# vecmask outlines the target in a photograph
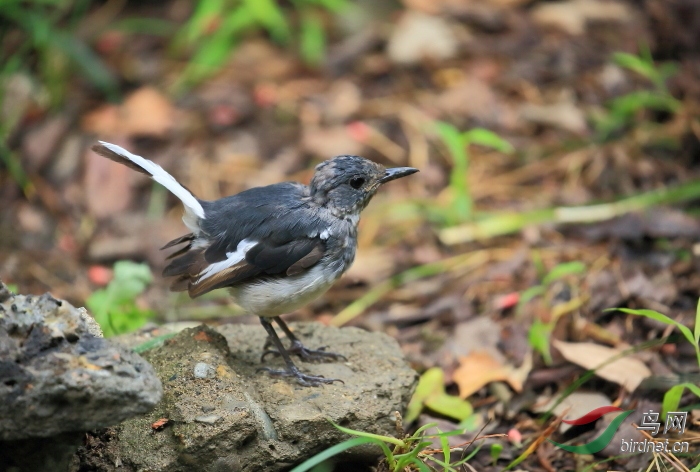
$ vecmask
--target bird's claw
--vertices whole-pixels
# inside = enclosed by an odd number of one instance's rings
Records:
[[[330,360],[335,361],[341,359],[346,362],[346,357],[338,353],[326,351],[327,345],[316,350],[305,348],[302,343],[298,341],[294,341],[286,352],[299,356],[304,361],[310,362]],[[267,355],[279,356],[281,354],[275,349],[266,349],[261,356],[261,361],[263,361]],[[266,348],[268,343],[266,343],[265,348]]]
[[[274,369],[267,367],[262,367],[256,370],[259,371],[266,371],[271,377],[294,377],[295,379],[300,385],[314,387],[324,384],[331,384],[337,381],[338,382],[345,383],[340,379],[331,379],[320,376],[305,374],[295,368],[283,369]]]

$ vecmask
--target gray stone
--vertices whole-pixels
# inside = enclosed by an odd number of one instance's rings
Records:
[[[164,399],[150,414],[128,420],[114,429],[117,439],[98,449],[106,463],[119,457],[124,463],[125,470],[174,471],[201,470],[271,471],[288,470],[292,465],[350,437],[335,428],[329,420],[347,427],[379,434],[395,435],[394,411],[404,411],[417,381],[417,374],[406,364],[396,341],[385,334],[368,332],[355,328],[333,328],[315,324],[292,324],[293,329],[306,345],[312,348],[325,346],[345,356],[347,361],[320,363],[296,362],[302,371],[341,379],[345,382],[315,388],[301,387],[289,379],[273,378],[256,370],[265,365],[282,367],[282,360],[269,358],[261,365],[260,357],[266,334],[260,326],[230,325],[219,327],[219,332],[203,326],[183,331],[163,345],[143,354],[155,368],[164,385]],[[344,461],[373,460],[380,454],[378,449],[364,447],[350,450]],[[200,361],[214,367],[214,378],[195,378],[194,368]],[[151,425],[164,418],[169,420],[167,427],[154,432]],[[80,458],[83,464],[93,461],[89,454]]]
[[[203,362],[198,362],[194,367],[193,371],[194,377],[200,379],[209,378],[213,378],[215,375],[215,368],[208,364]]]
[[[84,431],[116,424],[126,418],[149,411],[159,400],[163,390],[152,369],[141,357],[122,347],[96,336],[101,334],[99,327],[87,313],[47,294],[38,297],[18,295],[2,292],[0,304],[0,440],[14,440],[35,437],[47,437],[70,431]]]

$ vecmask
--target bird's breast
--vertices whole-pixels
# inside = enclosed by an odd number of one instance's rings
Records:
[[[287,277],[272,277],[249,282],[229,289],[237,302],[249,314],[266,317],[277,316],[291,312],[307,304],[325,293],[342,274],[345,270],[341,266],[328,260],[324,259],[304,273]]]

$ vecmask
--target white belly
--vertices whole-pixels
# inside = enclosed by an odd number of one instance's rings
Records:
[[[341,275],[342,271],[333,272],[319,263],[308,271],[300,275],[262,282],[254,282],[229,289],[236,301],[249,314],[266,317],[271,317],[289,313],[305,305],[325,293]]]

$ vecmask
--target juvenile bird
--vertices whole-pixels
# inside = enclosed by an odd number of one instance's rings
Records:
[[[187,291],[192,299],[218,288],[228,288],[237,303],[249,313],[258,316],[276,350],[265,350],[263,357],[269,353],[282,355],[286,369],[261,368],[273,376],[293,377],[302,386],[316,386],[340,380],[306,374],[300,371],[292,361],[290,353],[300,356],[304,360],[339,359],[340,355],[320,349],[307,349],[279,316],[291,312],[320,296],[348,269],[354,260],[357,243],[357,230],[360,214],[382,184],[419,171],[411,167],[387,168],[361,157],[350,155],[337,156],[318,165],[309,186],[288,182],[253,188],[231,196],[212,201],[198,199],[157,164],[113,144],[101,141],[91,148],[98,154],[148,175],[166,188],[182,201],[184,208],[183,222],[191,232],[166,244],[162,249],[185,245],[168,257],[171,261],[163,272],[163,276],[175,278],[170,288],[175,291]],[[289,349],[285,348],[272,325],[272,320],[277,323],[292,343]]]

